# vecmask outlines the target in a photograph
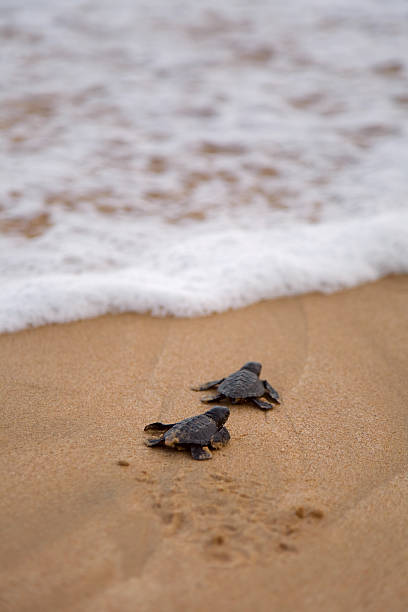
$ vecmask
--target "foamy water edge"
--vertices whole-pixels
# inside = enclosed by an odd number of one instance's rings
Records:
[[[35,8],[22,0],[0,0],[0,36],[5,60],[0,67],[0,78],[4,85],[0,110],[0,279],[0,331],[91,317],[110,312],[150,312],[155,315],[200,316],[246,305],[259,300],[314,291],[332,292],[395,273],[406,273],[408,265],[408,67],[407,6],[405,0],[396,0],[388,5],[370,0],[310,0],[307,12],[302,0],[279,3],[257,0],[252,3],[177,0],[177,8],[165,0],[131,0],[38,1]]]
[[[261,300],[316,291],[328,293],[374,280],[391,273],[408,273],[408,215],[383,214],[374,218],[363,218],[325,224],[325,228],[315,225],[301,225],[271,230],[231,230],[218,233],[191,231],[189,237],[173,235],[159,258],[144,254],[137,266],[91,271],[81,274],[66,271],[54,273],[47,271],[29,280],[26,276],[10,276],[3,285],[0,313],[0,330],[8,332],[49,323],[62,323],[109,313],[130,312],[151,313],[156,316],[172,315],[180,317],[194,317],[241,307]]]

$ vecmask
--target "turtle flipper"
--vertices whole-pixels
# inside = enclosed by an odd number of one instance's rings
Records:
[[[210,452],[207,447],[203,447],[198,445],[191,445],[190,449],[191,451],[192,458],[196,460],[207,460],[212,458],[212,456]]]
[[[204,391],[215,387],[222,382],[223,382],[224,378],[221,378],[221,379],[201,384],[203,385],[192,386],[191,389],[195,391]]]
[[[160,437],[161,438],[148,439],[145,443],[148,447],[159,446],[160,446],[164,445],[165,441],[165,440],[164,436]]]
[[[222,394],[217,394],[213,396],[210,395],[201,397],[200,400],[200,401],[204,403],[209,403],[221,400],[225,398],[226,397]]]
[[[256,398],[251,398],[252,403],[256,405],[259,408],[263,410],[270,410],[274,408],[273,404],[261,400]]]
[[[280,397],[278,392],[271,386],[267,380],[264,380],[263,382],[266,392],[267,395],[269,396],[271,400],[279,404],[280,402]]]
[[[218,449],[224,446],[228,443],[230,439],[230,435],[228,429],[225,427],[223,427],[213,435],[210,442],[210,448],[213,449]]]
[[[155,422],[145,426],[144,431],[155,430],[162,431],[166,431],[175,425],[173,424],[164,424],[159,422]]]

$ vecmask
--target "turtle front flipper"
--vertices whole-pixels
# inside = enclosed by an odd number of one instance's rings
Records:
[[[210,441],[209,445],[211,449],[218,449],[223,447],[224,446],[229,442],[230,438],[230,434],[227,428],[223,427],[213,435]]]
[[[219,401],[225,398],[226,397],[222,394],[217,394],[213,396],[210,395],[201,397],[200,400],[200,401],[204,403],[209,403],[217,401]]]
[[[252,403],[256,405],[259,408],[263,410],[270,410],[274,408],[273,404],[271,404],[268,402],[266,402],[256,398],[251,398]]]
[[[159,446],[163,446],[165,442],[165,440],[164,436],[160,437],[161,438],[148,439],[145,443],[148,447]]]
[[[266,393],[270,398],[273,401],[279,404],[280,404],[280,398],[279,394],[270,384],[267,380],[264,380],[263,382],[266,392]]]
[[[154,430],[161,431],[166,431],[174,426],[174,424],[164,424],[159,422],[155,422],[145,426],[144,431]]]
[[[192,458],[196,460],[207,460],[212,458],[212,456],[210,452],[207,447],[203,447],[199,445],[196,445],[192,444],[190,448],[191,452]]]
[[[215,387],[223,382],[224,378],[222,378],[214,381],[210,381],[197,386],[192,386],[191,389],[195,391],[204,391]]]

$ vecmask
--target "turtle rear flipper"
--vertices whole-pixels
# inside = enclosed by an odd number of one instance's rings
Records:
[[[267,380],[264,380],[263,383],[266,390],[266,394],[270,397],[271,400],[279,404],[280,404],[280,398],[279,394],[270,384]]]
[[[230,435],[228,430],[226,427],[222,427],[220,430],[215,433],[212,437],[209,445],[211,449],[217,449],[221,448],[226,445],[229,441],[230,439]]]
[[[145,426],[144,431],[154,430],[161,431],[166,431],[174,426],[174,424],[164,424],[160,422],[155,422]]]
[[[204,403],[208,403],[212,402],[219,401],[225,398],[225,396],[224,395],[219,393],[213,396],[210,395],[201,397],[200,400],[200,401]]]
[[[256,398],[251,398],[251,400],[249,400],[259,408],[263,410],[270,410],[274,408],[273,404],[271,404],[268,402],[266,402]]]
[[[212,458],[212,456],[210,452],[207,447],[204,447],[197,445],[192,444],[190,447],[192,458],[196,460],[207,460]]]
[[[224,378],[221,378],[221,379],[204,383],[203,384],[191,387],[192,390],[197,391],[204,391],[215,387],[223,382]]]
[[[163,446],[165,442],[165,440],[164,436],[163,436],[159,438],[149,439],[145,442],[146,445],[150,447],[157,446]]]

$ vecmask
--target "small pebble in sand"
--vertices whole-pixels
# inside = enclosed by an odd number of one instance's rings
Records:
[[[117,464],[120,466],[128,466],[131,464],[126,460],[121,460],[123,459],[119,460],[118,459]]]
[[[210,543],[211,544],[220,546],[224,544],[225,543],[225,539],[223,535],[215,535],[215,536],[211,538]]]
[[[324,515],[323,511],[316,509],[318,510],[311,510],[310,512],[310,516],[317,519],[322,519]]]
[[[297,517],[302,519],[306,517],[307,516],[309,516],[316,519],[322,519],[324,515],[323,511],[316,509],[306,510],[303,506],[296,508],[295,513]]]
[[[297,548],[294,546],[290,545],[285,542],[280,542],[279,544],[279,548],[284,551],[297,552]]]

